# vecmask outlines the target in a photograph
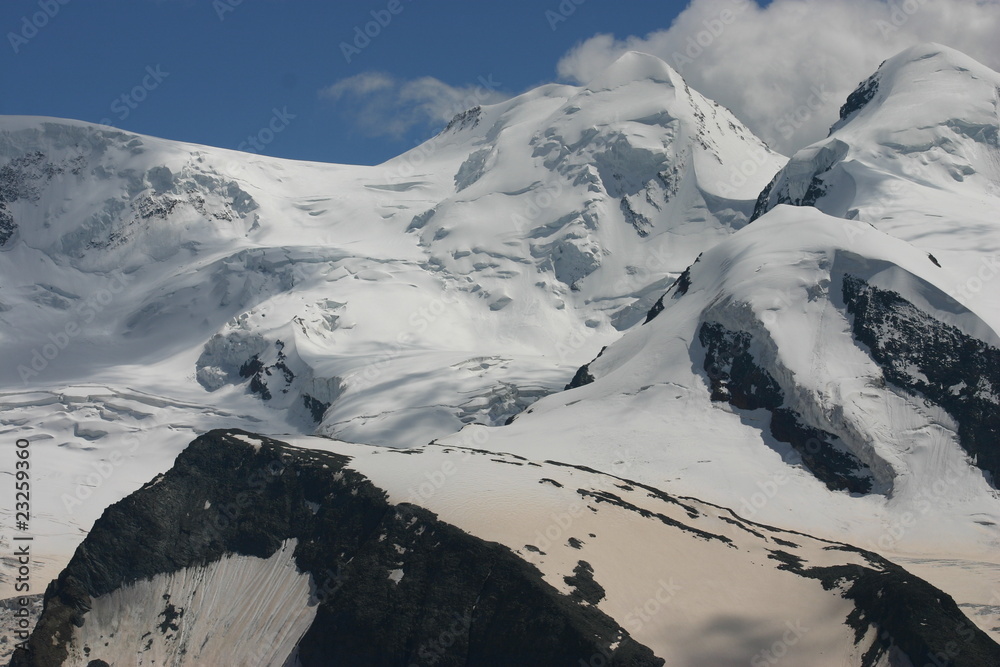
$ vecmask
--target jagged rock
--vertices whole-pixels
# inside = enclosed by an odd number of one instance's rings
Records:
[[[294,565],[314,581],[313,595],[285,603],[288,614],[298,606],[317,605],[313,620],[295,646],[302,667],[334,664],[397,665],[429,660],[454,665],[575,664],[601,655],[607,664],[637,667],[663,664],[596,607],[579,604],[544,582],[539,571],[504,547],[484,541],[441,521],[431,512],[413,505],[392,505],[373,483],[346,467],[347,456],[297,449],[271,439],[242,432],[216,431],[196,439],[177,460],[173,469],[106,511],[65,571],[46,593],[46,609],[26,651],[17,651],[12,667],[61,665],[69,657],[86,654],[89,660],[121,661],[125,652],[142,652],[141,646],[121,646],[109,635],[105,646],[73,644],[74,628],[87,628],[96,600],[132,583],[217,562],[234,554],[260,559],[272,558],[288,540],[295,540]],[[185,646],[182,639],[187,626],[212,620],[193,618],[168,601],[159,617],[154,610],[144,619],[151,634],[149,648],[165,656],[188,655],[186,661],[211,652],[213,646]],[[577,586],[590,599],[600,588],[581,572]],[[230,647],[244,655],[252,647]],[[232,614],[223,604],[216,613]]]

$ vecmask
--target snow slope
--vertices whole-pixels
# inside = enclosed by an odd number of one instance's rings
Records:
[[[971,581],[981,584],[964,602],[976,607],[982,627],[993,632],[999,627],[995,597],[1000,588],[1000,497],[985,453],[970,451],[969,429],[986,436],[987,451],[996,456],[996,424],[975,421],[951,404],[942,408],[911,387],[901,386],[893,369],[880,364],[853,328],[859,317],[849,311],[851,280],[899,295],[915,308],[909,316],[923,328],[886,330],[886,340],[919,350],[919,339],[980,341],[987,359],[986,380],[971,391],[987,401],[989,419],[995,419],[1000,338],[979,316],[945,297],[948,271],[935,265],[924,251],[873,229],[862,237],[851,237],[852,222],[826,216],[814,209],[781,206],[705,253],[663,298],[663,308],[649,323],[632,330],[587,366],[594,382],[541,400],[504,429],[470,427],[442,444],[487,433],[490,448],[537,459],[571,460],[604,471],[628,469],[627,476],[735,509],[743,517],[853,543],[889,556],[937,562],[939,581],[925,569],[920,573],[944,587],[951,577],[968,594]],[[905,363],[913,379],[956,369],[972,378],[972,368],[953,368],[947,355]],[[951,396],[965,395],[958,385],[946,388]]]
[[[6,363],[0,366],[3,435],[32,440],[38,498],[33,522],[42,581],[58,573],[102,510],[166,469],[192,435],[223,426],[259,433],[319,434],[366,445],[468,447],[590,467],[734,511],[743,518],[865,548],[906,566],[955,597],[980,628],[1000,639],[1000,500],[997,489],[1000,386],[1000,314],[988,282],[995,277],[1000,75],[944,47],[927,44],[893,57],[853,95],[831,137],[797,154],[786,166],[726,111],[689,89],[677,73],[655,58],[629,53],[586,87],[545,86],[503,103],[464,111],[430,142],[376,168],[303,164],[157,140],[71,121],[14,117],[0,120],[0,335]],[[435,460],[430,470],[416,466],[397,482],[445,520],[518,550],[517,503],[536,494],[497,487],[485,506],[469,498],[512,465],[460,466],[444,487],[459,494],[440,506]],[[379,465],[359,471],[400,494],[385,457],[420,458],[388,451],[354,459]],[[710,621],[695,611],[668,618],[689,634]],[[572,563],[563,554],[546,575],[556,588]],[[630,595],[605,604],[619,623]],[[753,579],[736,561],[724,565]]]
[[[192,369],[203,387],[215,393],[246,382],[239,372],[258,354],[265,393],[294,421],[319,421],[325,433],[400,446],[448,432],[472,420],[500,422],[559,384],[559,377],[642,316],[663,286],[706,247],[746,223],[754,196],[783,162],[724,110],[694,92],[664,62],[629,53],[589,87],[546,86],[499,105],[468,110],[430,142],[376,168],[293,163],[141,137],[81,123],[25,118],[5,119],[0,154],[7,158],[4,211],[14,227],[4,243],[3,340],[13,362],[0,369],[6,386],[52,387],[68,380],[110,382],[123,364],[139,363],[188,392]],[[480,364],[461,393],[469,398],[460,406],[429,384],[419,387],[420,401],[391,389],[439,367],[469,368]],[[394,435],[401,419],[423,423],[420,434]],[[750,180],[738,172],[748,159],[765,166]]]
[[[747,223],[757,192],[783,163],[727,111],[689,89],[678,74],[656,58],[629,53],[588,87],[547,85],[500,104],[466,110],[430,141],[376,168],[302,163],[150,138],[75,121],[20,117],[0,119],[0,316],[2,431],[35,442],[39,498],[34,529],[49,540],[35,555],[58,570],[101,509],[166,468],[187,435],[224,425],[271,432],[318,432],[353,441],[409,447],[455,432],[468,423],[500,425],[541,397],[563,387],[576,368],[644,315],[661,291],[699,252]],[[107,479],[97,469],[110,465],[116,472]],[[120,450],[127,466],[109,460]]]

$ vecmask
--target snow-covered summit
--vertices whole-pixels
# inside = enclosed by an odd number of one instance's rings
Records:
[[[133,472],[101,485],[85,508],[67,516],[63,494],[54,493],[47,513],[55,560],[67,557],[100,510],[167,465],[183,434],[227,424],[257,431],[321,433],[354,442],[409,447],[454,433],[467,424],[501,425],[545,395],[562,389],[579,366],[641,319],[667,286],[702,252],[746,224],[759,191],[784,163],[727,111],[701,96],[655,58],[634,53],[608,70],[617,87],[545,85],[504,102],[461,110],[439,135],[382,165],[370,167],[305,163],[157,139],[92,124],[47,118],[0,118],[0,322],[5,364],[0,365],[0,386],[10,427],[46,435],[39,451],[53,449],[51,475],[69,491],[70,505],[93,460],[108,460],[126,434],[142,432],[167,458],[127,451]],[[86,446],[70,445],[86,433]]]
[[[912,47],[888,60],[850,95],[829,137],[797,152],[758,199],[755,218],[781,203],[815,207],[837,217],[859,220],[931,252],[951,274],[945,289],[954,298],[974,308],[995,327],[1000,327],[1000,307],[985,285],[1000,273],[995,263],[1000,252],[1000,229],[995,212],[1000,204],[1000,74],[963,54],[937,43]]]
[[[597,76],[586,84],[587,89],[593,91],[609,90],[635,82],[648,80],[657,83],[683,87],[683,80],[679,74],[665,62],[653,55],[635,51],[629,51],[622,55]]]
[[[963,53],[947,46],[935,43],[926,43],[913,46],[886,60],[877,71],[852,94],[841,110],[841,120],[832,127],[831,133],[836,132],[848,122],[854,122],[855,133],[861,131],[865,120],[879,123],[879,116],[886,117],[890,114],[904,114],[897,121],[909,120],[916,113],[924,123],[944,124],[952,120],[963,119],[968,122],[979,120],[988,124],[992,113],[995,121],[995,108],[987,102],[996,89],[998,76],[996,72]]]

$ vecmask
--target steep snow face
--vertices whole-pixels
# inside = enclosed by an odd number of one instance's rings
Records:
[[[728,111],[691,90],[678,74],[653,56],[629,52],[585,88],[542,89],[523,101],[480,112],[474,129],[458,130],[474,137],[455,178],[457,192],[413,220],[411,228],[433,255],[431,261],[452,275],[461,276],[495,296],[491,307],[508,308],[510,278],[527,274],[542,281],[536,294],[557,307],[596,301],[603,304],[616,328],[626,328],[639,320],[666,279],[679,273],[699,252],[745,224],[751,211],[744,202],[753,198],[785,161],[756,138]],[[542,90],[547,111],[528,120],[525,112],[540,106]],[[492,249],[483,240],[491,234],[503,239],[503,245]],[[636,296],[645,296],[638,305],[622,310]]]
[[[285,665],[316,616],[315,584],[309,574],[299,571],[292,557],[298,540],[289,540],[267,559],[229,554],[217,561],[135,582],[93,599],[86,622],[75,630],[67,648],[68,656],[62,665],[87,667],[95,655],[111,656],[138,665],[164,665],[174,667],[195,664],[217,665],[230,664],[265,667]]]
[[[798,152],[759,197],[756,216],[782,203],[815,207],[834,216],[860,220],[927,250],[956,275],[945,291],[982,313],[994,327],[1000,326],[1000,309],[984,284],[1000,275],[1000,232],[995,213],[1000,198],[1000,74],[964,55],[940,44],[917,45],[889,59],[848,98],[841,112],[842,119],[832,128],[830,137]]]
[[[744,517],[851,541],[888,554],[960,554],[972,561],[994,562],[1000,542],[1000,496],[991,482],[995,477],[996,367],[982,375],[969,360],[963,368],[956,350],[981,347],[984,360],[1000,351],[1000,339],[981,317],[946,296],[949,270],[937,266],[924,251],[870,228],[859,237],[852,234],[859,223],[832,218],[810,209],[781,206],[704,254],[663,298],[661,311],[647,324],[629,332],[587,366],[594,382],[541,400],[506,428],[489,430],[490,448],[532,457],[575,460],[608,472],[623,458],[633,461],[629,475],[651,484],[671,484],[681,492],[733,508]],[[966,601],[986,613],[982,628],[996,628],[995,605],[989,601],[1000,582],[993,564],[989,590]],[[886,360],[885,350],[908,349],[897,364]],[[969,376],[972,388],[946,378],[955,374]],[[480,433],[474,427],[444,443]],[[979,449],[977,437],[987,442],[988,458]],[[978,578],[984,568],[968,563]]]

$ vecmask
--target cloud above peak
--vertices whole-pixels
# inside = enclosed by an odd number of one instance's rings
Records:
[[[826,135],[848,95],[887,58],[916,43],[933,41],[951,46],[995,69],[1000,69],[1000,0],[775,0],[765,8],[750,0],[693,0],[668,28],[621,39],[601,33],[578,44],[557,63],[559,77],[577,83],[587,83],[627,51],[638,51],[657,56],[677,70],[698,91],[730,108],[756,133],[778,151],[788,154]]]
[[[364,72],[338,81],[320,91],[320,95],[340,107],[348,118],[366,135],[400,139],[413,129],[433,128],[447,122],[457,114],[479,104],[488,104],[502,101],[509,97],[498,91],[496,82],[482,77],[478,84],[455,87],[429,76],[406,80],[381,72]]]

